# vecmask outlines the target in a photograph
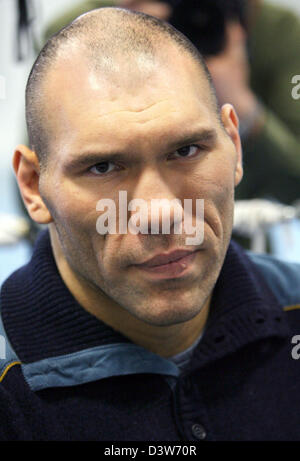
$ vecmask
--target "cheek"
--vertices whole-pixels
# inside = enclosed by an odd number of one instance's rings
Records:
[[[84,191],[78,191],[67,183],[63,188],[61,187],[56,189],[56,193],[47,198],[47,204],[53,218],[56,229],[65,247],[72,248],[73,253],[77,248],[79,252],[88,250],[90,255],[92,247],[99,244],[105,238],[97,233],[96,225],[98,214],[96,208],[97,199],[89,197]]]
[[[56,217],[55,221],[57,225],[62,225],[66,228],[75,233],[83,232],[89,234],[96,233],[96,224],[97,214],[95,209],[93,210],[88,209],[85,203],[71,200],[69,203],[61,203],[57,205],[55,209]]]
[[[221,237],[224,232],[227,234],[230,230],[232,226],[232,221],[234,198],[234,172],[232,163],[228,161],[227,162],[223,160],[207,162],[204,169],[202,168],[190,175],[188,183],[188,190],[185,190],[185,194],[194,200],[199,199],[204,199],[204,205],[205,221],[218,237]]]
[[[79,187],[73,182],[62,178],[59,182],[54,183],[50,192],[46,196],[49,204],[54,213],[56,220],[60,222],[69,223],[70,227],[76,227],[87,230],[92,226],[96,232],[96,226],[97,214],[96,207],[98,199],[94,191],[90,191],[86,188]]]

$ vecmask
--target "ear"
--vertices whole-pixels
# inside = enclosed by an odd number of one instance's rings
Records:
[[[235,187],[239,184],[242,179],[243,175],[242,156],[242,150],[241,141],[239,133],[239,124],[238,117],[234,108],[231,104],[224,104],[221,109],[221,116],[223,124],[227,133],[231,139],[234,145],[237,154],[235,172]]]
[[[13,162],[13,166],[20,191],[25,205],[31,218],[38,223],[43,224],[47,224],[53,221],[52,217],[41,196],[39,190],[40,167],[38,159],[35,153],[24,145],[19,145],[14,152]]]

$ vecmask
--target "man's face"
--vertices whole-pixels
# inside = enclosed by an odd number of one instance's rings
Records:
[[[234,187],[241,177],[240,158],[234,144],[218,120],[210,101],[208,86],[197,65],[187,56],[170,49],[168,63],[156,62],[140,57],[138,70],[130,63],[123,62],[107,77],[90,70],[82,58],[75,56],[61,64],[49,75],[48,90],[51,95],[48,101],[49,127],[52,138],[48,167],[40,176],[40,191],[52,215],[61,250],[78,283],[91,287],[113,308],[117,304],[139,319],[155,325],[169,325],[189,320],[198,314],[211,293],[223,262],[230,238],[232,226]],[[153,199],[179,199],[183,205],[185,199],[204,199],[204,242],[195,246],[186,244],[187,235],[183,234],[112,234],[100,235],[95,228],[100,213],[95,209],[99,199],[112,199],[119,210],[119,191],[127,191],[127,200],[142,199],[148,203]],[[167,255],[176,250],[187,250],[194,253],[172,266],[149,268],[146,261],[157,255]],[[128,212],[128,219],[135,212]]]

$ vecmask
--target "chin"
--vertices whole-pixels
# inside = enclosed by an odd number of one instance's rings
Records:
[[[159,326],[163,327],[170,326],[190,321],[191,320],[198,315],[201,310],[200,306],[181,309],[171,309],[168,305],[168,308],[164,309],[163,308],[157,309],[151,309],[151,312],[139,312],[137,316],[139,319],[144,321],[144,322],[153,326]]]

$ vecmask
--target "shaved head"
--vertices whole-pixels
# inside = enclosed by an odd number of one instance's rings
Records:
[[[29,78],[27,89],[27,118],[31,149],[22,145],[15,150],[14,165],[23,199],[33,220],[42,224],[49,224],[55,261],[63,280],[79,304],[98,318],[137,343],[155,352],[170,356],[190,346],[199,335],[207,315],[212,291],[222,266],[231,237],[234,205],[234,189],[242,177],[242,154],[236,113],[230,104],[224,104],[218,112],[210,79],[200,55],[187,39],[166,23],[147,15],[116,8],[101,8],[81,16],[49,40],[37,59]],[[183,222],[185,218],[184,208],[187,198],[192,205],[188,213],[191,228],[203,221],[204,241],[189,244],[186,238],[195,232],[185,229],[177,233],[178,209],[168,211],[170,232],[164,233],[164,204],[156,217],[152,217],[152,201],[182,205]],[[177,262],[156,267],[148,264],[159,254],[166,255],[178,250],[188,251],[188,255]],[[114,212],[115,231],[98,231],[98,218],[105,219],[107,203]],[[129,228],[135,218],[152,232],[133,232]],[[205,201],[203,217],[199,217],[198,199]],[[133,209],[146,203],[139,216]],[[125,216],[125,233],[121,226]],[[125,192],[126,204],[121,201]]]
[[[49,94],[47,86],[48,77],[65,59],[71,59],[74,55],[82,57],[82,65],[90,67],[100,77],[108,79],[116,84],[117,80],[121,81],[124,86],[129,85],[129,78],[132,85],[136,85],[140,79],[141,83],[158,63],[162,66],[179,52],[187,54],[199,65],[200,74],[209,88],[209,101],[218,116],[218,105],[212,81],[202,56],[187,38],[166,22],[145,14],[118,8],[109,7],[93,10],[80,16],[49,39],[35,61],[29,76],[26,89],[26,118],[30,147],[38,156],[41,167],[45,166],[50,149],[50,138],[54,136],[48,124],[47,100],[53,99],[54,95]],[[134,71],[134,82],[132,78],[132,71]]]

